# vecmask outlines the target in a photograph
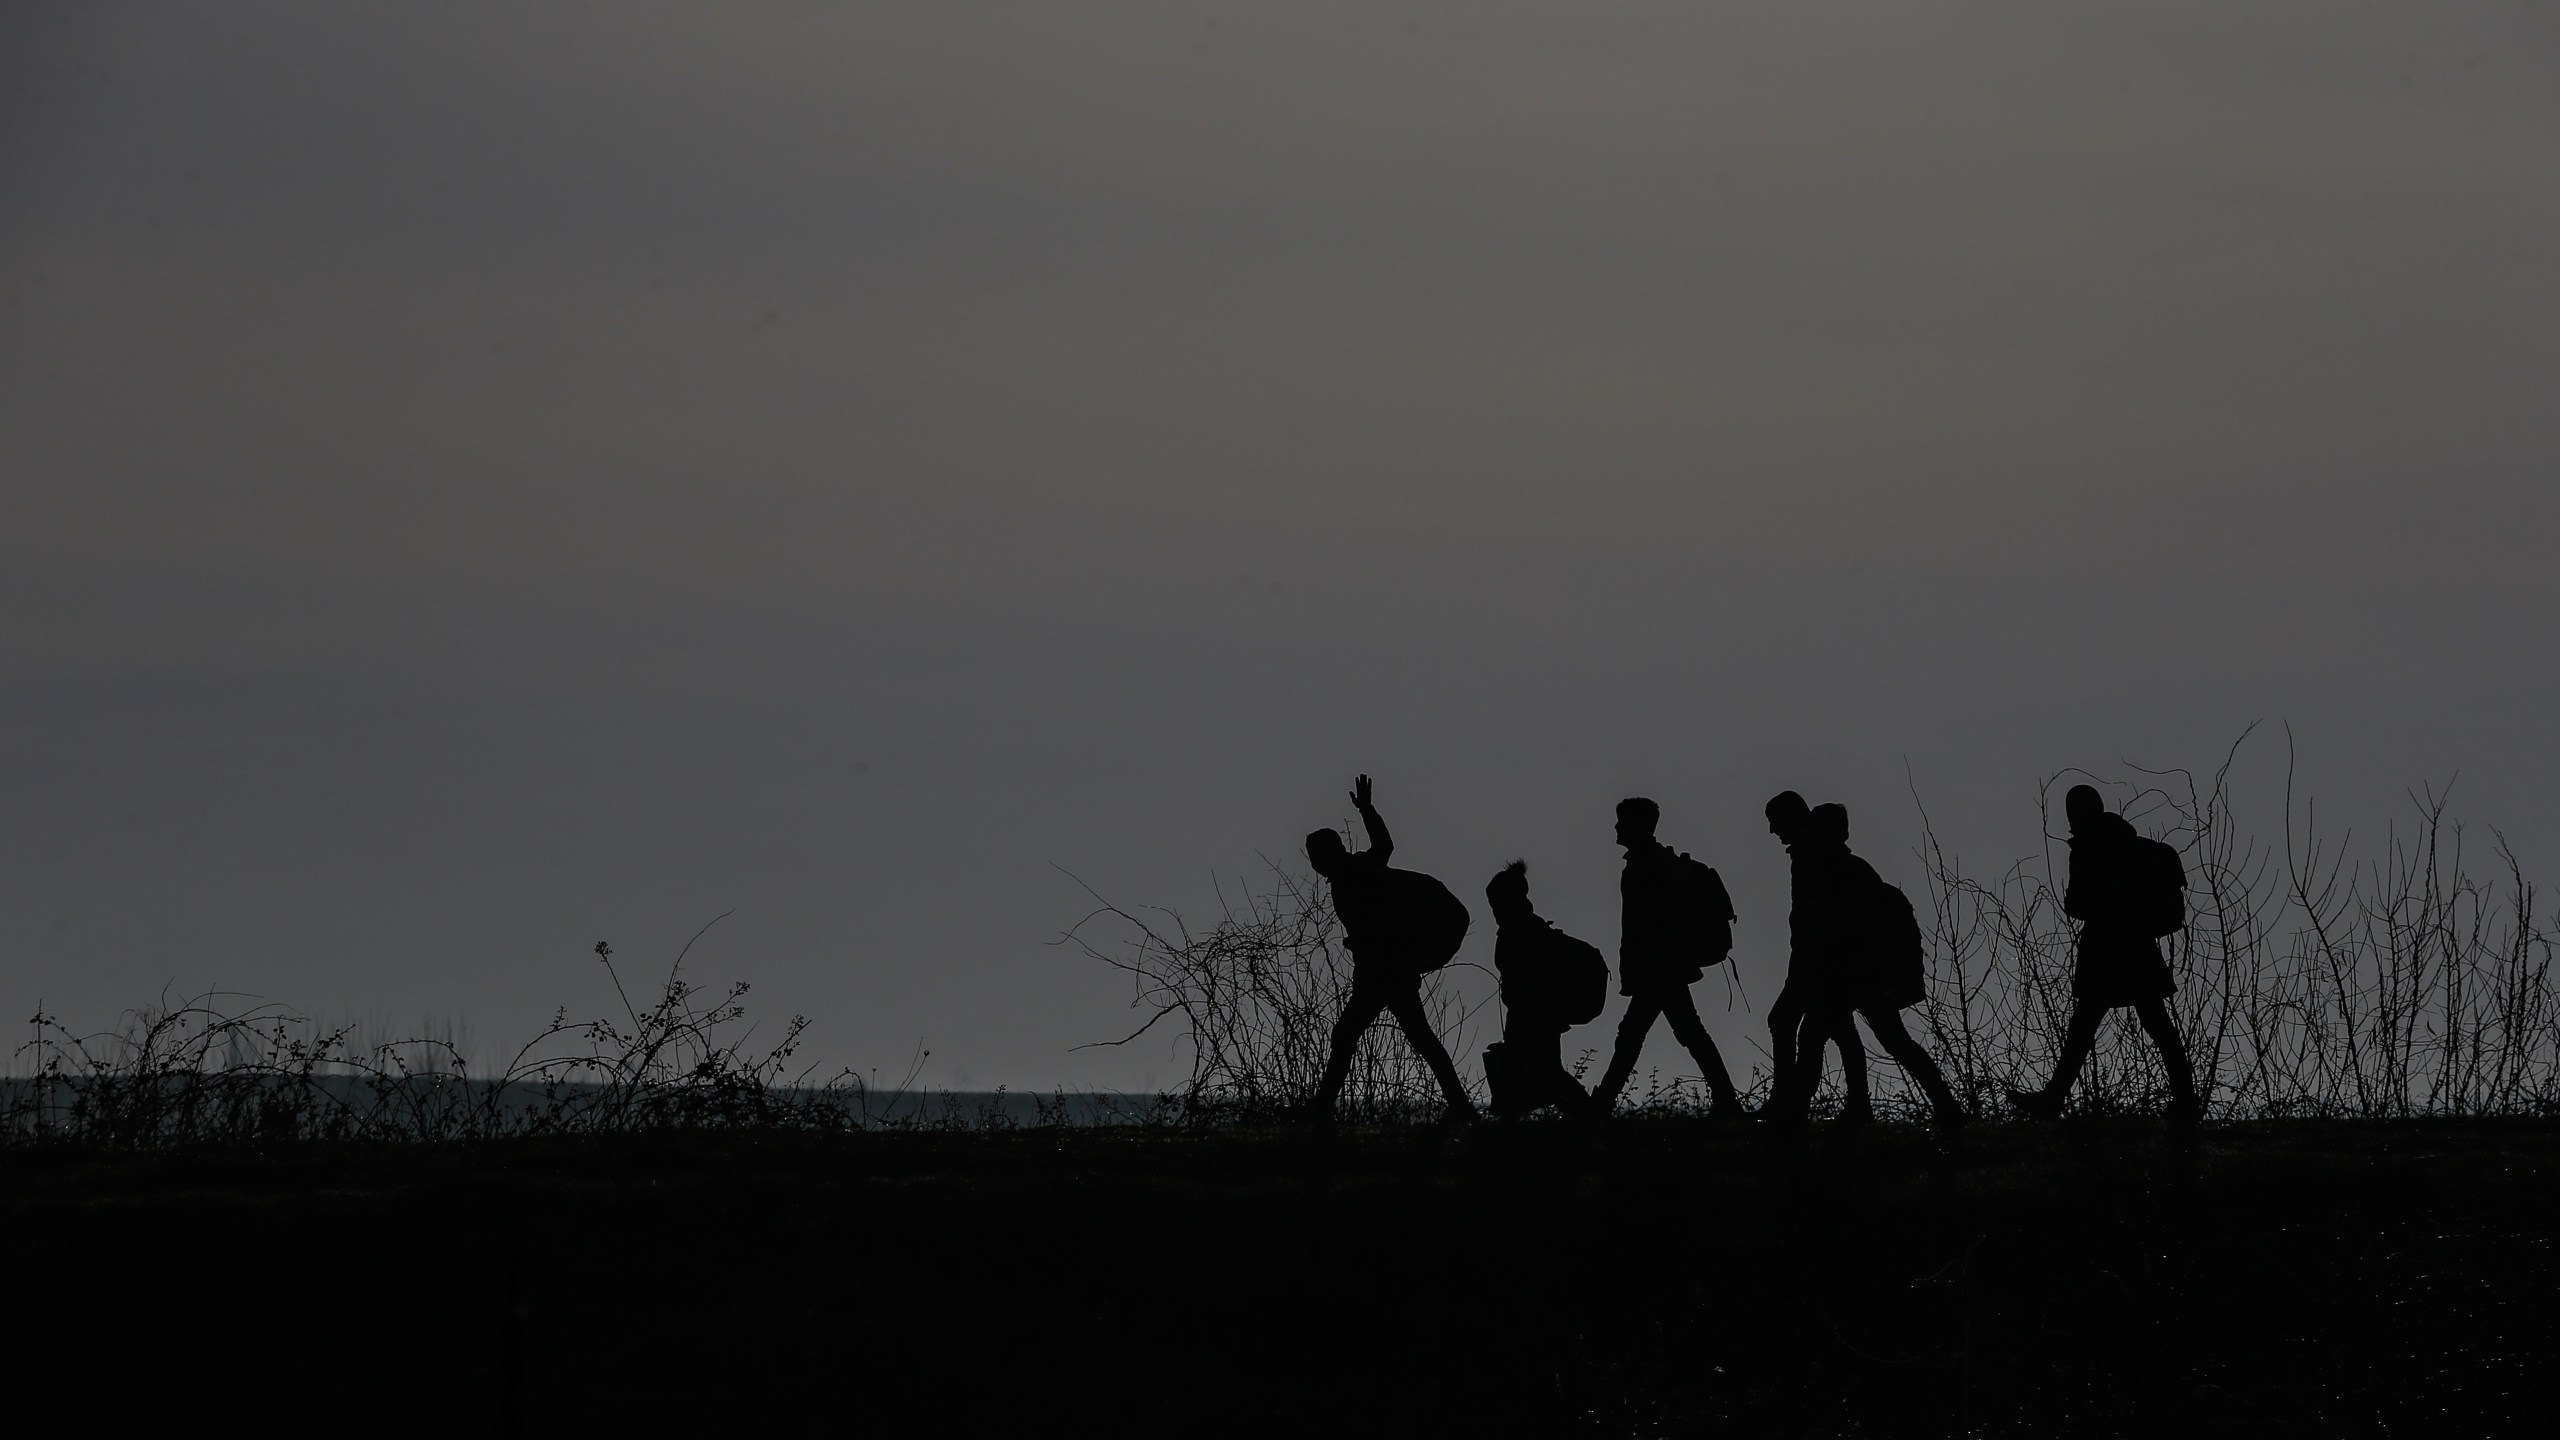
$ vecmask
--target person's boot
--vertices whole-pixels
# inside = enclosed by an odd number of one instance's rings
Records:
[[[1931,1105],[1933,1127],[1941,1131],[1952,1130],[1969,1123],[1970,1118],[1951,1088],[1941,1080],[1929,1088],[1928,1095]]]
[[[2009,1088],[2006,1093],[2012,1106],[2027,1117],[2040,1120],[2054,1120],[2059,1118],[2062,1108],[2062,1096],[2049,1090],[2024,1090]]]
[[[1772,1067],[1769,1092],[1755,1112],[1755,1117],[1765,1122],[1784,1118],[1788,1100],[1794,1090],[1795,1067],[1792,1061],[1778,1060]]]
[[[1811,1094],[1792,1083],[1794,1077],[1790,1075],[1783,1080],[1773,1082],[1772,1091],[1755,1116],[1763,1125],[1782,1128],[1797,1128],[1807,1124]]]
[[[1603,1118],[1613,1115],[1619,1096],[1632,1075],[1634,1060],[1630,1055],[1622,1064],[1616,1056],[1591,1093],[1592,1110],[1595,1118]]]
[[[2169,1121],[2174,1125],[2183,1127],[2192,1126],[2201,1121],[2202,1107],[2199,1099],[2192,1087],[2183,1085],[2175,1087],[2167,1114]]]

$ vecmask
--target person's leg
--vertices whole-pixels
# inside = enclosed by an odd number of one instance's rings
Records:
[[[1710,1088],[1713,1096],[1713,1114],[1740,1114],[1741,1106],[1733,1083],[1716,1046],[1699,1017],[1689,990],[1685,986],[1664,995],[1662,1008],[1675,1036],[1690,1053]]]
[[[1330,1057],[1313,1103],[1316,1119],[1330,1120],[1360,1038],[1387,1003],[1385,994],[1362,990],[1357,984],[1332,1030]]]
[[[2031,1115],[2046,1119],[2058,1116],[2068,1090],[2093,1048],[2097,1031],[2108,1007],[2085,997],[2078,1000],[2070,1018],[2062,1052],[2053,1076],[2042,1089],[2033,1091],[2010,1090],[2012,1104]]]
[[[1518,1052],[1521,1069],[1531,1093],[1529,1108],[1552,1105],[1568,1116],[1578,1115],[1588,1107],[1589,1096],[1564,1067],[1561,1060],[1561,1033],[1549,1028],[1542,1040],[1524,1039],[1524,1046]]]
[[[1762,1116],[1774,1117],[1787,1109],[1786,1097],[1792,1096],[1797,1084],[1797,1052],[1799,1044],[1799,1028],[1805,1012],[1802,990],[1790,980],[1782,988],[1769,1013],[1771,1080],[1770,1091],[1761,1108]]]
[[[1453,1112],[1473,1113],[1474,1109],[1449,1054],[1430,1026],[1417,986],[1399,990],[1386,1006],[1399,1023],[1412,1047],[1422,1059],[1440,1085],[1448,1108]]]
[[[1628,1007],[1619,1024],[1611,1061],[1592,1097],[1597,1110],[1604,1115],[1611,1111],[1632,1072],[1651,1026],[1663,1011],[1659,1000],[1651,996],[1629,996]]]
[[[1852,1124],[1871,1123],[1874,1119],[1867,1071],[1865,1045],[1856,1028],[1854,1011],[1842,1009],[1821,1017],[1821,1027],[1840,1055],[1843,1073],[1843,1105],[1840,1120]]]
[[[1789,1081],[1785,1093],[1774,1097],[1765,1114],[1770,1120],[1790,1124],[1802,1124],[1807,1117],[1810,1103],[1823,1071],[1823,1049],[1833,1038],[1836,1028],[1829,1013],[1808,1006],[1793,1036],[1793,1055],[1788,1063]]]
[[[1925,1047],[1909,1033],[1898,1010],[1879,1008],[1860,1011],[1881,1047],[1921,1086],[1931,1103],[1933,1122],[1943,1127],[1963,1123],[1965,1117],[1954,1093]]]
[[[2197,1119],[2201,1108],[2194,1086],[2189,1055],[2163,998],[2151,997],[2137,1003],[2137,1012],[2144,1028],[2159,1049],[2163,1065],[2167,1072],[2172,1094],[2172,1118]]]
[[[1524,1079],[1524,1056],[1535,1054],[1536,1037],[1525,1013],[1517,1007],[1506,1007],[1501,1041],[1485,1050],[1482,1061],[1488,1094],[1488,1110],[1500,1118],[1513,1119],[1534,1109],[1539,1102]]]

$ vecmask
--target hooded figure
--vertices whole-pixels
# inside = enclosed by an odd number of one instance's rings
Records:
[[[1508,1119],[1551,1105],[1569,1115],[1584,1115],[1590,1108],[1590,1097],[1561,1063],[1560,1036],[1572,1025],[1596,1016],[1606,997],[1609,969],[1597,948],[1565,933],[1536,913],[1528,895],[1525,861],[1515,860],[1487,883],[1487,898],[1498,925],[1495,959],[1504,1010],[1503,1040],[1486,1049],[1486,1071],[1496,1113]]]
[[[2096,788],[2078,784],[2066,793],[2065,807],[2071,830],[2065,913],[2082,921],[2073,978],[2074,1008],[2054,1075],[2042,1089],[2009,1091],[2016,1108],[2037,1119],[2058,1117],[2068,1090],[2093,1048],[2097,1031],[2108,1009],[2131,1005],[2159,1052],[2171,1090],[2171,1119],[2187,1124],[2201,1115],[2188,1055],[2166,1005],[2176,986],[2156,940],[2164,909],[2171,930],[2183,916],[2185,875],[2173,852],[2141,837],[2121,815],[2107,811]],[[2154,869],[2153,854],[2167,851]]]

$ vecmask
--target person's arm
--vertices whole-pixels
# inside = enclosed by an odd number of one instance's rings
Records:
[[[1639,861],[1631,854],[1620,875],[1621,905],[1621,926],[1618,952],[1622,971],[1633,960],[1639,960],[1645,947],[1645,937],[1641,935],[1639,927],[1644,914],[1643,879],[1639,872]]]
[[[2079,852],[2075,844],[2068,858],[2068,867],[2063,908],[2067,916],[2087,922],[2091,918],[2082,888],[2077,884]]]
[[[1384,866],[1393,852],[1393,839],[1374,804],[1371,778],[1364,774],[1357,777],[1351,798],[1362,819],[1369,841],[1369,850],[1364,854],[1372,863]]]

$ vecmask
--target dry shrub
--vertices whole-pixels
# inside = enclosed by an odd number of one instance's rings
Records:
[[[1312,1100],[1330,1056],[1331,1029],[1351,994],[1352,964],[1322,881],[1270,863],[1268,881],[1257,890],[1216,885],[1221,915],[1200,934],[1177,911],[1146,906],[1143,915],[1103,900],[1058,940],[1128,975],[1144,1022],[1112,1047],[1161,1034],[1188,1063],[1188,1076],[1171,1098],[1184,1122],[1267,1121],[1303,1112]],[[1437,1115],[1444,1104],[1436,1082],[1387,1017],[1367,1029],[1355,1053],[1338,1112],[1355,1121],[1391,1121]],[[1472,967],[1455,965],[1424,979],[1425,1011],[1455,1057],[1470,1054],[1470,1024],[1478,1007],[1467,1004],[1451,972]],[[1092,932],[1105,926],[1117,933],[1097,939]]]
[[[2128,781],[2064,772],[2039,785],[2048,847],[1989,883],[1968,879],[1923,823],[1932,991],[1922,1013],[1933,1049],[1969,1107],[1990,1114],[2005,1084],[2035,1084],[2051,1071],[2068,1017],[2076,927],[2061,911],[2062,858],[2053,846],[2058,793],[2068,780],[2096,782],[2138,828],[2181,849],[2190,879],[2188,927],[2170,940],[2176,1012],[2210,1113],[2229,1118],[2296,1116],[2547,1115],[2560,1111],[2560,1000],[2552,986],[2552,938],[2536,918],[2534,892],[2502,838],[2491,835],[2496,867],[2484,877],[2467,868],[2465,826],[2448,816],[2446,794],[2432,789],[2412,793],[2413,821],[2388,828],[2378,848],[2361,860],[2319,831],[2315,806],[2294,800],[2289,733],[2282,849],[2249,837],[2235,819],[2230,776],[2246,732],[2206,780],[2184,770],[2135,770]],[[2151,1107],[2167,1092],[2155,1053],[2127,1009],[2112,1016],[2070,1102],[2085,1114]],[[1919,1099],[1884,1069],[1879,1092],[1914,1110]]]

